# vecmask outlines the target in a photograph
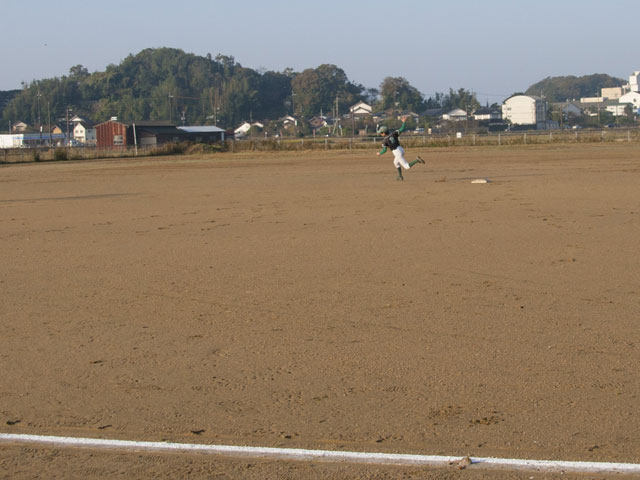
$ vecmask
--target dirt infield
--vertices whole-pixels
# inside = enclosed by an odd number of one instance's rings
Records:
[[[428,162],[405,173],[405,182],[396,182],[392,159],[361,151],[220,155],[208,158],[168,158],[0,166],[0,290],[0,432],[203,443],[514,458],[640,462],[639,320],[640,316],[640,151],[635,144],[437,150],[408,149],[409,160],[418,152]],[[193,456],[74,451],[0,444],[0,477],[96,478],[129,472],[135,477],[306,478],[485,478],[483,473],[465,471],[252,461]],[[549,474],[492,473],[491,478],[555,478]],[[489,178],[488,184],[471,184],[475,178]]]

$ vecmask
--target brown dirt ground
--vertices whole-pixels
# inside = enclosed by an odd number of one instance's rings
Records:
[[[372,151],[218,155],[207,158],[165,158],[15,165],[0,167],[0,343],[0,432],[405,453],[623,462],[640,462],[639,364],[640,258],[640,150],[636,144],[434,150],[408,149],[408,158],[419,152],[428,162],[405,173],[405,182],[396,182],[391,156],[376,158]],[[0,478],[99,478],[104,476],[222,478],[574,478],[567,475],[391,467],[236,459],[206,456],[93,451],[0,444]],[[490,178],[488,185],[470,184],[473,178]]]

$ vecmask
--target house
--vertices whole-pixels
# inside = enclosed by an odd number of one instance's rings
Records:
[[[494,121],[498,121],[502,119],[502,112],[495,108],[486,107],[482,108],[476,110],[473,114],[473,118],[477,121],[490,122]]]
[[[17,121],[11,125],[11,131],[15,133],[23,133],[27,129],[28,125],[25,123],[21,121]]]
[[[444,120],[453,121],[463,121],[467,120],[467,113],[464,109],[457,108],[447,112],[442,115],[442,119]]]
[[[419,122],[419,118],[420,118],[419,114],[416,113],[412,111],[403,111],[397,115],[397,119],[401,119],[404,117],[410,118],[414,120],[415,122]]]
[[[502,106],[503,119],[510,121],[514,125],[525,125],[534,126],[538,129],[546,129],[547,115],[548,106],[546,100],[540,97],[528,95],[515,95],[506,100]]]
[[[96,134],[96,130],[88,121],[83,120],[76,123],[73,128],[73,139],[80,144],[84,145],[88,145],[95,146],[97,142]]]
[[[257,122],[251,123],[245,122],[234,130],[235,138],[241,138],[249,133],[252,127],[256,127],[262,129],[264,128],[264,124]],[[293,118],[292,116],[288,118]]]
[[[292,116],[288,115],[284,117],[280,119],[280,120],[285,128],[287,128],[291,126],[297,126],[297,120]]]
[[[583,116],[583,109],[575,103],[571,102],[566,102],[568,103],[561,104],[561,108],[563,115],[567,117],[572,116],[578,117]]]
[[[127,146],[127,131],[128,125],[118,121],[116,117],[112,117],[109,121],[98,124],[95,126],[96,134],[96,146],[99,148],[121,148]]]
[[[631,90],[629,93],[627,93],[619,98],[618,101],[621,104],[632,104],[632,105],[636,111],[640,105],[640,92]]]
[[[218,127],[214,126],[178,126],[178,130],[186,132],[188,141],[192,141],[198,143],[210,143],[224,141],[226,132]]]
[[[436,119],[440,119],[445,112],[445,110],[441,108],[431,108],[433,109],[428,109],[424,111],[422,115],[428,117]]]
[[[353,115],[359,116],[363,116],[372,115],[372,107],[366,103],[362,101],[361,101],[350,107],[349,111]]]
[[[624,116],[626,115],[626,108],[628,104],[624,103],[612,103],[605,106],[605,110],[608,112],[613,113],[611,114],[615,117]]]
[[[318,116],[313,116],[309,121],[309,125],[310,125],[312,129],[317,129],[325,127],[328,127],[328,123],[326,117]]]

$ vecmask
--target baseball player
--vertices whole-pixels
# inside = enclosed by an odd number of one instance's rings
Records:
[[[396,180],[403,181],[402,167],[408,169],[412,167],[417,163],[425,164],[425,161],[421,157],[417,156],[416,160],[409,163],[404,156],[404,150],[399,141],[399,135],[405,130],[406,122],[406,117],[403,117],[403,122],[400,128],[390,133],[387,126],[382,126],[378,129],[377,133],[383,137],[382,150],[377,153],[377,157],[383,154],[390,148],[394,156],[394,164],[398,171],[398,176]]]

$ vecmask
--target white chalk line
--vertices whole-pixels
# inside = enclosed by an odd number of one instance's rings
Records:
[[[284,448],[199,444],[88,438],[0,433],[0,442],[23,444],[41,444],[62,447],[97,448],[159,452],[199,453],[283,460],[313,461],[384,464],[404,466],[421,466],[443,467],[460,464],[467,458],[471,461],[470,468],[478,467],[499,469],[576,472],[587,473],[611,473],[634,474],[640,473],[640,464],[628,463],[569,461],[512,459],[503,458],[402,454]]]

